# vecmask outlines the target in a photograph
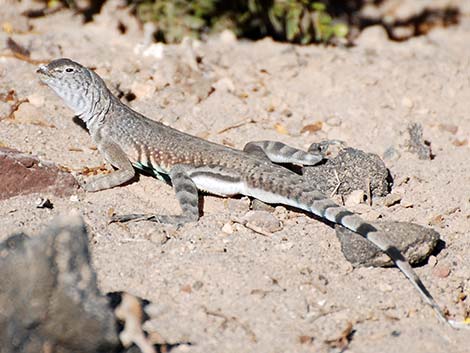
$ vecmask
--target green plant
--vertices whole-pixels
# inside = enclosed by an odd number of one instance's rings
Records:
[[[253,38],[259,38],[267,35],[279,40],[305,44],[315,42],[328,42],[333,38],[343,38],[347,36],[348,30],[347,25],[338,23],[328,14],[326,5],[318,1],[304,0],[235,0],[231,1],[213,0],[197,0],[193,1],[179,0],[129,0],[135,8],[137,17],[144,22],[151,21],[157,25],[157,39],[167,42],[178,42],[185,36],[199,37],[203,34],[218,31],[224,28],[231,29],[237,36]]]

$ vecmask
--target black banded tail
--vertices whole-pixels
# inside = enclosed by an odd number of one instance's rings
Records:
[[[439,319],[441,321],[455,328],[459,328],[463,327],[461,324],[450,321],[446,318],[444,313],[401,252],[388,240],[386,234],[379,230],[356,214],[337,204],[319,192],[314,191],[305,194],[298,206],[298,207],[311,212],[316,215],[323,218],[340,225],[360,235],[375,245],[387,254],[418,291],[423,300],[433,308]]]

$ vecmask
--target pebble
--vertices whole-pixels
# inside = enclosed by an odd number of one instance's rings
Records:
[[[383,202],[384,206],[389,207],[390,207],[399,203],[400,203],[402,198],[401,195],[397,194],[390,194],[385,197],[384,196]]]
[[[360,204],[365,202],[365,198],[366,196],[363,190],[353,190],[346,199],[345,204],[345,206],[350,207]]]
[[[433,270],[433,275],[436,277],[440,278],[444,278],[448,277],[451,271],[449,267],[445,265],[437,265]]]
[[[356,40],[356,42],[359,46],[376,48],[378,44],[379,45],[388,42],[389,38],[387,33],[383,26],[379,25],[374,25],[376,26],[371,26],[364,29]]]
[[[237,40],[237,38],[235,34],[231,30],[225,29],[220,34],[220,40],[225,44],[231,44],[236,42]]]
[[[222,228],[222,232],[223,232],[230,235],[231,234],[233,234],[234,230],[232,224],[230,223],[226,223]]]
[[[261,229],[266,232],[273,233],[282,229],[282,225],[280,221],[271,213],[267,211],[249,211],[243,216],[242,220],[255,226]]]

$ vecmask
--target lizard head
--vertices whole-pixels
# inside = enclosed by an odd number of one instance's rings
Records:
[[[63,58],[51,61],[48,65],[41,65],[36,71],[39,75],[42,82],[48,85],[58,96],[62,98],[69,107],[78,115],[87,114],[94,105],[94,97],[98,97],[96,90],[107,90],[106,86],[99,76],[87,68],[78,63],[66,58]]]

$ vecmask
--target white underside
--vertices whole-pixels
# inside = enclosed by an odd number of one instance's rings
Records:
[[[232,182],[221,180],[215,177],[208,175],[198,175],[196,176],[192,176],[191,178],[196,185],[198,189],[217,195],[222,196],[230,196],[240,194],[245,194],[244,191],[245,187],[243,182]]]
[[[218,179],[218,178],[207,175],[199,175],[191,177],[198,189],[220,196],[231,196],[239,194],[253,197],[269,204],[281,204],[291,206],[309,211],[310,210],[308,206],[300,204],[297,202],[288,198],[266,191],[247,187],[244,182],[231,182]]]

